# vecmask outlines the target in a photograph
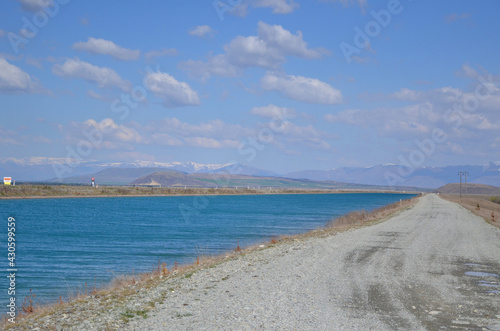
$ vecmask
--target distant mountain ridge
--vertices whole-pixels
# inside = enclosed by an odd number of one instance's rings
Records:
[[[361,183],[369,185],[392,185],[386,178],[391,174],[400,177],[404,186],[409,186],[425,188],[436,188],[459,181],[458,172],[468,172],[468,183],[486,184],[496,186],[500,186],[500,163],[495,163],[491,162],[487,165],[483,166],[469,166],[423,167],[414,169],[409,175],[405,175],[410,170],[396,165],[378,165],[366,168],[356,167],[346,167],[324,171],[316,170],[294,172],[286,174],[286,177],[293,178],[305,178],[315,180],[328,180],[341,181],[353,183]]]
[[[162,170],[171,170],[178,171],[188,174],[198,173],[215,174],[227,174],[270,177],[283,177],[293,179],[301,179],[319,181],[331,181],[364,185],[391,186],[405,187],[436,188],[459,181],[458,171],[468,172],[468,182],[500,186],[500,162],[492,162],[483,166],[470,166],[422,167],[410,170],[393,164],[379,165],[368,167],[344,167],[328,170],[309,170],[280,174],[239,163],[203,164],[192,162],[154,162],[148,161],[126,162],[81,162],[73,167],[66,166],[68,171],[63,174],[62,178],[58,178],[54,168],[54,164],[65,165],[66,159],[48,158],[26,158],[22,159],[10,158],[0,158],[0,175],[10,176],[19,181],[37,181],[67,183],[88,183],[92,176],[102,177],[101,183],[118,184],[127,184],[143,176]],[[400,181],[392,183],[386,179],[388,174],[399,176]]]
[[[134,185],[138,185],[172,187],[204,187],[215,188],[220,187],[243,188],[282,188],[305,189],[334,189],[357,190],[369,190],[380,191],[389,190],[390,188],[386,187],[328,181],[317,181],[305,179],[293,179],[282,177],[241,175],[224,173],[194,173],[188,174],[172,170],[158,171],[139,178],[129,184]],[[414,188],[404,188],[408,191],[414,191]],[[404,189],[400,188],[401,192]]]
[[[76,177],[85,176],[90,176],[108,168],[145,168],[168,169],[191,173],[204,172],[202,173],[222,172],[226,172],[233,168],[240,170],[243,174],[270,175],[277,175],[271,172],[255,168],[245,165],[237,166],[229,163],[217,164],[203,164],[192,162],[157,162],[147,161],[125,162],[105,162],[85,161],[79,162],[62,158],[33,157],[24,158],[0,157],[0,175],[13,177],[18,181],[37,181],[68,182],[68,178],[75,179],[80,183],[82,179]],[[63,171],[58,171],[63,175],[59,179],[58,172],[55,168],[63,169]]]

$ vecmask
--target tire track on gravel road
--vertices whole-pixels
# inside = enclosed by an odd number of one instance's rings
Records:
[[[175,294],[167,295],[163,304],[157,306],[154,316],[130,321],[129,328],[137,330],[188,329],[291,329],[324,330],[438,330],[446,329],[485,330],[500,330],[500,230],[456,204],[443,200],[433,193],[421,198],[415,206],[398,214],[386,221],[372,226],[350,230],[329,237],[287,242],[228,261],[210,269],[197,272],[188,279],[178,280]]]

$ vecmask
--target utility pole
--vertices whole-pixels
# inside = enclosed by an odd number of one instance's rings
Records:
[[[460,180],[460,198],[462,198],[462,176],[466,177],[465,178],[465,195],[467,195],[467,176],[470,174],[467,172],[459,172]]]
[[[459,173],[460,181],[460,198],[462,198],[462,176],[463,172],[459,172],[458,175]]]
[[[466,172],[464,173],[465,177],[465,196],[467,196],[467,178],[468,172]]]

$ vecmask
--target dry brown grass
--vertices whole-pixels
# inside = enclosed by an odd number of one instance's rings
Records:
[[[205,188],[200,188],[158,187],[140,187],[118,186],[102,186],[95,188],[88,185],[84,186],[68,185],[26,185],[8,186],[0,185],[0,199],[11,198],[50,198],[85,197],[109,197],[132,196],[153,196],[198,195],[240,195],[263,194],[301,194],[305,193],[310,194],[342,193],[378,192],[382,193],[386,191],[345,189],[340,190],[334,189],[330,190],[326,189],[299,189],[289,188],[263,189]]]
[[[381,207],[370,212],[364,211],[365,210],[358,211],[354,211],[331,220],[327,225],[326,228],[336,229],[340,228],[344,228],[355,227],[361,225],[370,224],[377,221],[384,219],[388,217],[394,213],[400,210],[405,209],[413,205],[417,202],[418,197],[416,197],[411,199],[405,200]]]
[[[47,304],[43,304],[37,301],[36,300],[36,296],[30,289],[30,294],[24,298],[23,303],[19,308],[18,314],[15,319],[15,324],[8,321],[8,316],[2,318],[0,322],[0,328],[7,330],[10,328],[15,328],[19,327],[23,320],[29,317],[36,316],[40,318],[52,314],[62,307],[68,306],[61,296],[55,303]]]
[[[135,272],[130,275],[121,275],[117,276],[107,285],[98,289],[96,282],[89,288],[86,282],[83,289],[76,289],[67,301],[64,301],[61,296],[55,303],[46,304],[35,300],[36,296],[30,289],[30,294],[25,297],[19,313],[16,317],[15,324],[9,323],[5,317],[0,324],[0,328],[6,329],[22,326],[27,319],[34,320],[53,314],[63,309],[67,309],[87,300],[103,297],[110,297],[115,301],[123,301],[140,290],[146,288],[150,288],[166,277],[172,276],[166,267],[166,263],[159,262],[159,267],[150,272],[140,274],[136,277]],[[174,275],[181,275],[191,268],[189,266],[176,268]]]
[[[492,197],[488,196],[469,196],[460,198],[460,195],[449,195],[441,194],[440,197],[452,202],[458,203],[475,214],[483,218],[487,222],[497,227],[500,227],[500,204],[491,201]]]
[[[490,201],[495,203],[500,204],[500,197],[495,196],[493,197],[492,197],[489,199]]]

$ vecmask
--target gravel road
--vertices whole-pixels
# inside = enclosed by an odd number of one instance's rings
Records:
[[[347,231],[325,238],[316,238],[284,243],[254,252],[164,284],[154,292],[163,294],[164,301],[149,312],[147,318],[134,318],[127,324],[130,330],[276,329],[345,330],[439,330],[445,329],[488,330],[500,330],[500,231],[458,205],[441,199],[437,195],[431,194],[422,198],[414,207],[376,225]]]

